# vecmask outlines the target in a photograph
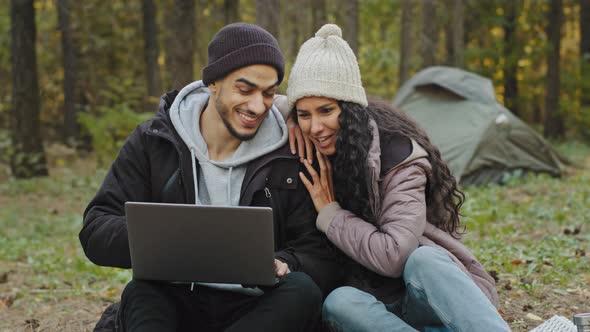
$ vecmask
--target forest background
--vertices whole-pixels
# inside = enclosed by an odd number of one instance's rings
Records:
[[[557,146],[576,165],[561,180],[541,176],[514,180],[502,187],[467,188],[464,222],[471,231],[465,239],[498,279],[502,313],[514,329],[525,330],[556,314],[568,315],[588,308],[590,275],[588,268],[590,195],[590,0],[209,0],[85,0],[0,0],[0,109],[0,330],[88,330],[107,304],[116,300],[129,272],[95,267],[86,260],[75,237],[81,225],[81,213],[128,134],[139,122],[154,115],[160,95],[198,78],[207,60],[207,45],[217,30],[229,22],[242,21],[260,24],[277,37],[287,59],[287,76],[298,49],[325,22],[340,24],[345,38],[357,54],[366,93],[392,100],[400,85],[418,71],[434,64],[459,67],[492,79],[498,100]]]

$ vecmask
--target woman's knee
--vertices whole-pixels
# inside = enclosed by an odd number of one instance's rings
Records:
[[[403,277],[406,282],[429,275],[438,274],[437,270],[444,261],[444,264],[448,263],[455,264],[442,250],[434,247],[422,246],[412,252],[407,260],[404,268]]]
[[[360,312],[360,308],[356,305],[359,301],[364,302],[372,302],[377,300],[373,296],[353,287],[346,286],[335,289],[331,292],[324,301],[322,312],[324,318],[343,317],[351,317]]]

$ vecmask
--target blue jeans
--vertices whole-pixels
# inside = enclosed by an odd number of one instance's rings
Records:
[[[340,287],[328,295],[323,306],[323,320],[332,331],[421,331],[428,332],[459,331],[511,331],[489,300],[468,275],[462,271],[448,255],[439,249],[424,246],[417,249],[411,254],[406,263],[403,274],[406,287],[406,293],[399,303],[385,304],[377,300],[374,296],[352,287]],[[399,317],[392,312],[401,312]]]

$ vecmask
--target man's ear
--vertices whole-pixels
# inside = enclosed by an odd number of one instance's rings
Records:
[[[208,86],[208,87],[210,90],[212,94],[216,94],[218,89],[218,81],[217,81],[210,83]]]

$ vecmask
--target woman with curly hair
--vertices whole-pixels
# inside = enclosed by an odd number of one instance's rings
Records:
[[[314,169],[308,160],[304,160],[309,176],[300,173],[301,180],[309,191],[318,214],[316,225],[330,241],[350,258],[344,266],[350,271],[346,286],[338,288],[328,295],[323,306],[323,319],[332,330],[343,331],[510,331],[497,310],[497,295],[494,281],[477,260],[460,241],[460,210],[464,197],[438,150],[429,140],[426,134],[409,118],[380,101],[367,101],[355,55],[341,36],[340,27],[328,23],[302,45],[291,71],[287,93],[292,114],[303,134],[315,147],[319,170]]]

